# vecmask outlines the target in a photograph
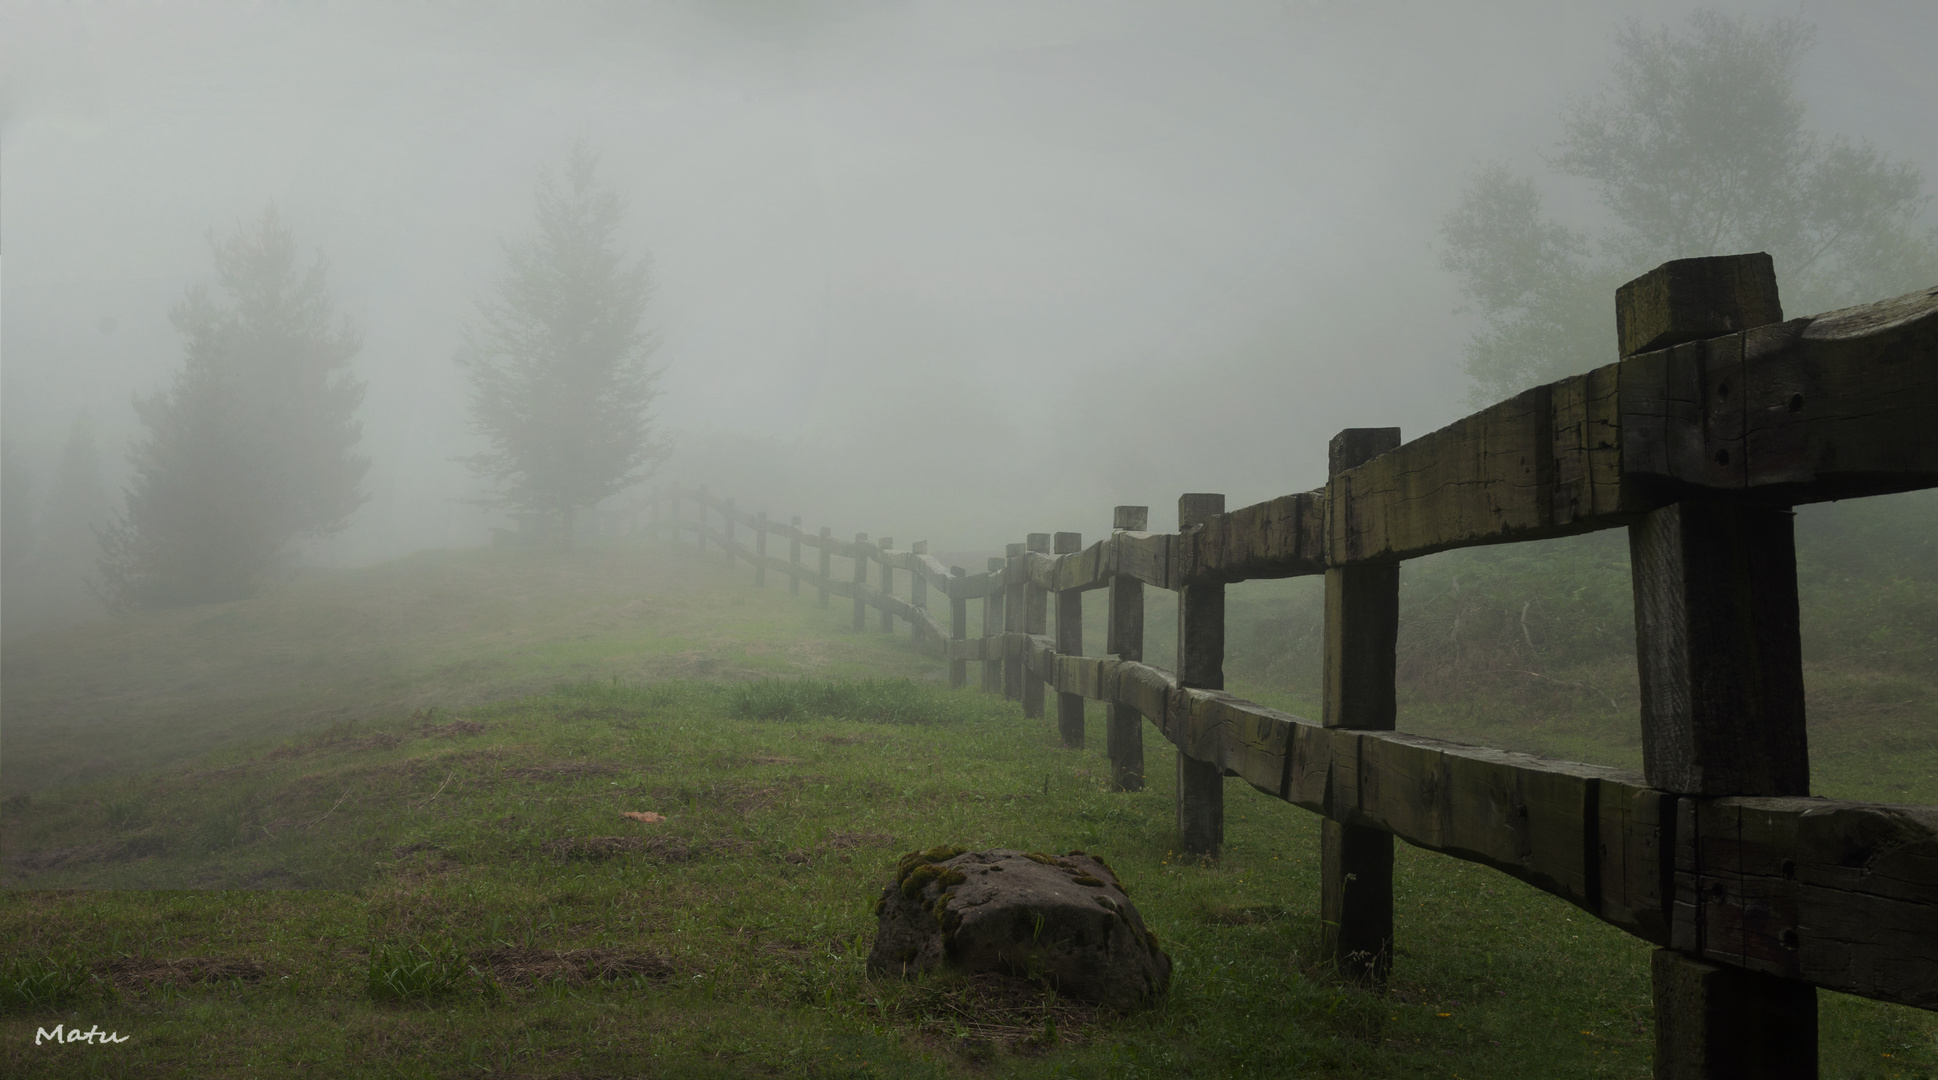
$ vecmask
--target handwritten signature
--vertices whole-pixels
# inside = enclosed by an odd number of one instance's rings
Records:
[[[111,1032],[102,1032],[97,1025],[85,1032],[78,1029],[65,1030],[65,1024],[58,1024],[51,1032],[44,1028],[36,1028],[35,1046],[47,1041],[62,1043],[84,1042],[92,1044],[98,1039],[103,1044],[124,1042],[130,1037]]]

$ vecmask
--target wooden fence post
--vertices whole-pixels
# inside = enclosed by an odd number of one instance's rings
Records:
[[[678,525],[680,518],[680,486],[674,483],[671,487],[668,497],[668,502],[670,517],[667,526],[672,540],[676,542],[678,537]]]
[[[828,607],[830,603],[830,594],[827,586],[831,579],[832,540],[830,527],[822,526],[819,530],[821,545],[819,550],[818,597],[818,607]]]
[[[1024,633],[1026,625],[1025,585],[1027,578],[1022,561],[1028,545],[1013,543],[1006,545],[1004,620],[1005,635]],[[1004,650],[1004,693],[1007,699],[1021,701],[1024,694],[1024,667],[1022,655],[1013,641],[1006,636]]]
[[[730,497],[725,500],[722,508],[724,547],[727,565],[730,570],[735,564],[736,519],[735,499]]]
[[[709,509],[708,486],[703,484],[699,487],[696,497],[698,508],[697,520],[698,526],[696,531],[698,551],[704,552],[706,540],[707,514]]]
[[[880,574],[881,586],[879,624],[879,633],[891,633],[893,629],[893,616],[887,602],[888,598],[893,595],[893,569],[887,557],[893,545],[892,538],[884,537],[880,540],[881,561]]]
[[[950,598],[950,626],[951,642],[967,642],[967,599],[951,593]],[[952,656],[949,663],[949,678],[951,687],[960,689],[966,686],[966,659],[959,656]],[[950,571],[952,580],[966,578],[966,568],[959,566],[951,566]]]
[[[1360,730],[1392,730],[1395,725],[1395,650],[1398,622],[1399,563],[1393,562],[1329,568],[1325,574],[1325,594],[1322,721],[1324,726]],[[1392,962],[1392,834],[1376,828],[1346,825],[1327,818],[1321,822],[1321,904],[1322,950],[1347,977],[1377,983],[1384,980]],[[1330,441],[1328,492],[1339,474],[1400,445],[1399,428],[1363,428],[1343,430]]]
[[[1629,528],[1645,772],[1649,786],[1689,797],[1678,800],[1670,945],[1651,959],[1656,1024],[1655,1075],[1661,1078],[1731,1077],[1814,1078],[1818,1075],[1816,987],[1707,960],[1698,955],[1707,925],[1743,923],[1747,905],[1734,875],[1712,876],[1703,868],[1709,843],[1729,847],[1735,837],[1704,838],[1696,828],[1698,796],[1808,796],[1809,782],[1792,514],[1785,508],[1741,504],[1724,498],[1692,498],[1649,512]],[[1770,256],[1758,254],[1669,262],[1618,290],[1618,330],[1624,355],[1720,336],[1782,320]],[[1740,357],[1705,352],[1698,409],[1724,415],[1733,393],[1741,401]]]
[[[868,541],[866,533],[857,533],[855,539],[853,574],[853,629],[858,632],[866,629],[866,621],[867,560],[866,555]]]
[[[1058,655],[1082,656],[1083,652],[1082,591],[1067,590],[1056,593],[1056,623],[1055,642]],[[1057,695],[1058,727],[1063,747],[1071,749],[1082,749],[1085,744],[1085,699],[1083,694],[1059,691]],[[1059,532],[1053,535],[1053,554],[1069,554],[1082,551],[1081,533]]]
[[[756,529],[755,560],[756,571],[754,583],[755,587],[764,587],[766,572],[767,511],[763,510],[757,514]]]
[[[790,520],[789,551],[790,565],[789,577],[790,581],[789,589],[791,596],[800,594],[801,558],[801,547],[800,529],[802,520],[800,516],[793,516]]]
[[[1177,675],[1180,688],[1223,690],[1224,584],[1187,586],[1178,590],[1177,642]],[[1218,765],[1193,759],[1180,748],[1176,755],[1177,769],[1176,799],[1178,840],[1181,854],[1217,858],[1223,835],[1223,770]],[[1179,534],[1202,525],[1210,516],[1224,512],[1224,495],[1199,493],[1179,497]]]
[[[1143,716],[1132,706],[1113,703],[1108,708],[1107,752],[1111,765],[1111,783],[1119,791],[1140,791],[1144,788]],[[1141,662],[1143,658],[1144,628],[1144,582],[1127,575],[1114,575],[1110,586],[1107,651],[1125,661]],[[1113,531],[1145,531],[1148,525],[1148,506],[1119,506],[1114,509]]]
[[[664,497],[664,491],[656,488],[649,501],[649,517],[648,534],[656,542],[660,537],[660,530],[661,508]]]
[[[927,580],[920,567],[921,557],[927,554],[928,541],[918,541],[913,544],[910,550],[911,554],[917,557],[917,568],[911,571],[911,606],[918,612],[925,612],[927,607]],[[919,617],[910,620],[912,643],[921,647],[927,623]]]
[[[982,664],[982,690],[994,694],[1004,693],[1004,679],[1005,659],[999,649],[992,653],[991,639],[1004,632],[1006,619],[1005,612],[1006,584],[999,580],[995,588],[990,589],[983,597],[982,616],[982,636],[984,640],[984,658]],[[986,568],[989,573],[996,574],[1006,570],[1007,562],[1004,558],[992,557],[987,560]]]
[[[1048,613],[1048,591],[1029,581],[1026,561],[1022,565],[1025,572],[1024,590],[1025,610],[1024,633],[1033,636],[1047,635]],[[1026,718],[1039,719],[1044,715],[1046,682],[1026,665],[1022,675],[1023,706]],[[1026,552],[1048,554],[1052,539],[1050,533],[1029,533],[1026,538]]]

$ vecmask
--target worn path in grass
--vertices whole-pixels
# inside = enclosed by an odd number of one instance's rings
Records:
[[[791,597],[782,578],[757,591],[744,564],[729,573],[720,554],[678,545],[598,545],[569,553],[484,549],[429,551],[360,571],[314,571],[244,601],[127,615],[8,641],[0,651],[0,792],[16,794],[158,767],[252,739],[281,736],[338,722],[402,715],[433,705],[459,707],[541,691],[564,679],[692,677],[726,679],[773,675],[941,677],[943,666],[877,635],[847,632],[847,602],[819,609],[811,593]]]

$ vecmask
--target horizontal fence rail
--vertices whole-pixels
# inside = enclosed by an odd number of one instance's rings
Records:
[[[1143,785],[1142,720],[1178,749],[1180,837],[1187,851],[1215,856],[1223,833],[1222,777],[1324,816],[1321,912],[1333,956],[1350,975],[1380,980],[1391,958],[1391,838],[1502,870],[1660,948],[1654,961],[1658,1076],[1696,1076],[1749,1062],[1757,1076],[1816,1076],[1814,986],[1938,1010],[1938,809],[1810,798],[1789,508],[1802,503],[1938,486],[1938,288],[1811,318],[1783,321],[1767,255],[1673,261],[1623,287],[1617,302],[1623,360],[1519,395],[1406,444],[1395,429],[1351,429],[1335,439],[1326,486],[1225,512],[1222,496],[1184,495],[1177,533],[1150,532],[1144,507],[1120,507],[1110,536],[1084,547],[1076,533],[1035,534],[977,573],[863,534],[851,542],[740,510],[700,489],[657,491],[646,504],[654,533],[684,533],[766,573],[855,601],[855,628],[876,608],[886,631],[898,617],[963,687],[971,661],[983,664],[982,688],[1020,698],[1035,717],[1052,691],[1066,746],[1082,745],[1082,700],[1108,703],[1113,783],[1131,790]],[[1551,538],[1619,526],[1631,530],[1646,775],[1395,732],[1393,658],[1399,561],[1451,548]],[[1315,722],[1222,691],[1223,585],[1299,575],[1326,575],[1325,717]],[[1144,585],[1179,593],[1179,673],[1142,663]],[[1106,590],[1112,656],[1082,655],[1081,597]],[[966,636],[968,602],[983,602],[983,637]],[[893,595],[894,573],[911,574],[911,600]],[[855,560],[849,579],[832,576],[831,557]],[[767,555],[769,535],[787,541],[788,559]],[[930,614],[929,597],[947,600],[946,616]]]

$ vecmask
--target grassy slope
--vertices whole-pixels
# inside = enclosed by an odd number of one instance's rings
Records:
[[[827,635],[827,614],[789,601],[784,584],[759,592],[745,588],[745,574],[685,549],[646,559],[636,547],[604,546],[561,555],[490,549],[425,552],[366,570],[316,573],[251,600],[127,616],[5,642],[0,665],[0,791],[16,794],[193,759],[211,750],[347,721],[402,715],[433,705],[459,707],[545,689],[562,678],[745,677],[751,675],[935,675],[938,665],[870,638]]]
[[[585,555],[586,567],[507,564],[499,553],[451,553],[394,564],[355,589],[392,615],[371,619],[332,592],[263,598],[247,647],[267,665],[282,656],[273,628],[377,623],[365,653],[396,665],[362,682],[354,726],[297,710],[253,714],[285,727],[273,738],[237,745],[238,724],[205,723],[170,765],[124,751],[143,776],[77,783],[5,804],[8,892],[0,916],[9,979],[83,975],[73,1001],[0,1019],[0,1074],[249,1075],[272,1069],[325,1076],[597,1075],[1046,1076],[1647,1076],[1647,947],[1497,873],[1403,847],[1398,851],[1399,953],[1393,990],[1383,998],[1340,987],[1306,966],[1316,931],[1316,820],[1230,783],[1227,857],[1211,867],[1170,858],[1170,751],[1147,738],[1152,789],[1133,796],[1104,791],[1100,754],[1061,752],[1047,724],[1023,720],[1011,704],[909,683],[851,689],[834,714],[777,719],[788,701],[725,683],[610,681],[728,655],[731,673],[936,674],[897,639],[845,631],[846,617],[678,553]],[[941,841],[1104,853],[1180,964],[1173,993],[1157,1012],[1124,1020],[945,980],[913,987],[863,977],[871,901],[900,850]],[[1930,1076],[1938,1066],[1932,1015],[1823,994],[1825,1076]],[[412,1006],[377,1002],[366,990],[371,963],[412,945],[463,958],[503,986],[495,1005],[462,973],[451,996]],[[504,597],[466,599],[467,618],[417,618],[416,582],[449,589],[466,574],[514,596],[558,592],[546,632],[528,629],[460,676],[453,656],[491,640],[492,619],[541,615]],[[34,1030],[60,1019],[131,1035],[117,1047],[33,1047]],[[603,677],[519,702],[493,697],[586,674]],[[634,627],[614,613],[637,601],[657,606],[651,627]],[[171,715],[197,715],[194,687],[181,686]],[[620,819],[625,809],[667,813],[658,826]],[[602,859],[595,837],[620,837],[630,849]],[[236,886],[327,885],[342,891],[237,890]],[[657,592],[605,582],[671,582]],[[200,891],[118,891],[158,883]]]

